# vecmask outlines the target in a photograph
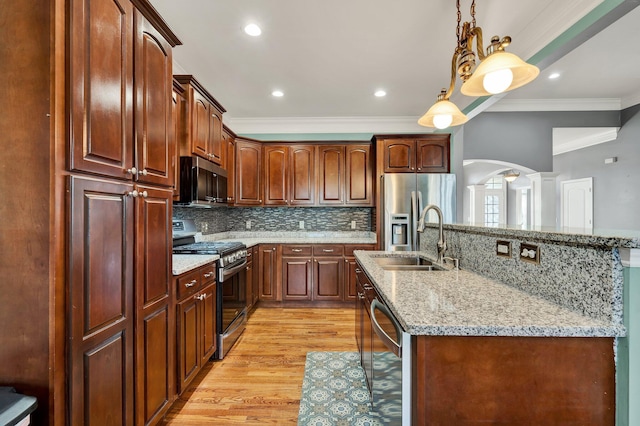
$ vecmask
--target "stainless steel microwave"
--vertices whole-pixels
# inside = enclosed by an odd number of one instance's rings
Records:
[[[194,156],[184,156],[180,158],[180,194],[178,204],[183,205],[191,205],[207,207],[212,207],[218,205],[226,205],[228,199],[227,186],[227,172],[222,168],[207,160]]]

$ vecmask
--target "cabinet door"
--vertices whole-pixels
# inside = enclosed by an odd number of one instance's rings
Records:
[[[277,279],[277,246],[273,245],[260,245],[259,252],[259,262],[260,272],[259,276],[260,296],[260,300],[279,300],[276,287]]]
[[[175,371],[175,302],[172,296],[173,278],[171,271],[172,241],[171,229],[172,211],[172,190],[139,186],[135,187],[140,195],[136,200],[135,210],[136,222],[136,273],[135,278],[136,302],[136,406],[137,424],[148,424],[160,418],[168,409],[174,395]]]
[[[383,142],[383,151],[384,173],[415,172],[415,167],[416,155],[415,150],[416,144],[414,139],[385,139]]]
[[[209,160],[209,133],[210,131],[209,104],[206,98],[196,91],[192,86],[188,88],[191,97],[190,102],[191,112],[190,116],[191,122],[191,149],[192,153]]]
[[[283,300],[311,300],[312,296],[311,292],[312,284],[312,278],[311,257],[282,257],[283,293]]]
[[[344,165],[344,146],[340,145],[333,146],[322,146],[318,147],[318,167],[319,205],[332,205],[344,203],[344,193],[343,195],[345,174]]]
[[[315,204],[316,183],[315,164],[315,146],[294,145],[289,148],[289,160],[288,164],[289,170],[289,205],[311,205]]]
[[[371,156],[371,145],[347,145],[345,153],[346,169],[345,190],[346,199],[345,204],[351,205],[368,206],[373,206],[373,191],[372,187],[373,177],[373,164]]]
[[[199,370],[200,353],[199,348],[201,328],[199,317],[198,301],[197,296],[199,295],[194,295],[177,304],[177,316],[178,320],[177,325],[178,385],[178,393],[181,394],[193,379]]]
[[[450,163],[449,159],[450,151],[450,143],[449,141],[450,135],[435,135],[427,139],[417,141],[417,172],[422,173],[449,173],[450,169]]]
[[[227,183],[228,200],[229,205],[235,204],[235,181],[236,183],[235,174],[235,166],[236,156],[235,152],[236,146],[234,138],[230,135],[228,135],[227,138],[228,143],[227,148],[227,167],[226,169],[228,174]]]
[[[253,282],[254,272],[253,255],[253,251],[250,247],[247,251],[247,260],[245,282],[246,290],[246,301],[247,311],[250,311],[254,304],[254,291]]]
[[[173,165],[173,181],[174,197],[177,201],[179,197],[180,187],[180,163],[179,159],[180,155],[180,150],[178,141],[184,139],[183,131],[185,119],[186,105],[186,100],[184,96],[184,90],[180,85],[173,84],[172,103],[173,136],[174,144],[174,155],[172,159]]]
[[[70,169],[109,176],[122,179],[133,179],[129,171],[133,166],[133,39],[133,8],[130,0],[72,0],[69,7],[69,64],[70,118],[68,162]]]
[[[344,261],[342,256],[338,257],[314,257],[314,263],[313,286],[313,300],[326,300],[339,301],[343,300],[343,289]]]
[[[345,257],[345,271],[344,300],[356,301],[355,300],[357,296],[356,283],[356,273],[357,265],[356,261],[354,257]]]
[[[262,205],[261,160],[261,147],[260,143],[250,142],[236,139],[236,193],[236,205]]]
[[[255,305],[259,301],[260,293],[260,264],[259,246],[254,246],[252,249],[253,265],[253,269],[254,269],[252,281],[253,290],[252,292],[253,296],[253,300],[252,304]]]
[[[222,135],[222,114],[218,112],[216,108],[210,105],[209,110],[210,117],[209,136],[209,154],[208,159],[219,165],[223,164]]]
[[[173,137],[172,110],[172,53],[171,46],[162,36],[140,13],[136,13],[135,68],[135,135],[137,178],[139,182],[151,183],[169,187],[173,185],[173,172],[175,148],[175,141]]]
[[[200,348],[201,348],[200,354],[201,358],[200,366],[206,364],[217,348],[216,341],[216,284],[214,283],[202,290],[199,295],[199,301],[200,319],[202,327],[200,336],[201,340]]]
[[[129,184],[78,178],[71,176],[69,180],[67,213],[69,218],[68,295],[68,317],[69,335],[67,352],[68,356],[69,424],[106,424],[129,425],[134,423],[134,285],[134,201],[129,194],[133,188]]]
[[[263,154],[264,156],[264,205],[288,205],[288,168],[287,164],[288,158],[288,148],[283,146],[265,146]]]

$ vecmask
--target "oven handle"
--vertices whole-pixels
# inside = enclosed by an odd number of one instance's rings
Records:
[[[240,271],[243,270],[247,263],[246,257],[242,263],[235,266],[229,269],[219,269],[219,273],[218,282],[223,282],[229,277],[234,275]]]
[[[370,308],[372,327],[377,336],[382,340],[386,347],[390,349],[398,358],[402,358],[402,350],[401,343],[397,342],[384,331],[376,319],[375,313],[375,309],[379,310],[393,323],[397,336],[402,336],[402,329],[388,308],[377,299],[373,299]]]

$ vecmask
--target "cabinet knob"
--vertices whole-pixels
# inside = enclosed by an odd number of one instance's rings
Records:
[[[144,191],[141,193],[140,194],[143,198],[147,198],[148,196],[148,192],[146,191]]]
[[[133,197],[133,198],[137,198],[139,196],[139,192],[136,190],[132,190],[134,191],[127,192],[127,195]]]
[[[210,273],[205,273],[204,276],[204,278],[211,278],[209,277],[213,276],[213,272],[208,272]]]
[[[144,169],[138,173],[144,175],[142,176],[147,176],[148,174],[148,173],[146,169]]]
[[[193,280],[188,283],[185,283],[185,287],[189,288],[192,287],[197,284],[197,280]]]
[[[127,173],[133,175],[134,177],[137,173],[137,169],[134,167],[131,168],[126,170]]]

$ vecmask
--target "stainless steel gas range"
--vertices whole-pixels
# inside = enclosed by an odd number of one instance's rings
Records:
[[[245,329],[247,318],[246,283],[246,258],[247,254],[246,245],[236,241],[204,241],[196,242],[195,238],[196,232],[195,223],[191,220],[173,220],[173,254],[219,255],[221,259],[217,260],[216,275],[217,280],[216,291],[216,313],[217,347],[214,358],[223,359]]]

